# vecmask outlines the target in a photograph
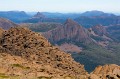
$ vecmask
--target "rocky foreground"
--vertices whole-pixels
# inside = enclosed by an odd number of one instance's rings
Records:
[[[114,65],[110,65],[100,66],[95,69],[92,73],[88,74],[86,70],[85,72],[84,66],[78,63],[73,60],[70,54],[60,51],[57,47],[53,46],[41,35],[37,33],[33,32],[26,28],[18,27],[14,28],[12,28],[6,31],[7,30],[0,29],[0,79],[120,79],[120,66]]]

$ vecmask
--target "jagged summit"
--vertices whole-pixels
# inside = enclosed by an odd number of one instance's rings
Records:
[[[62,27],[59,27],[55,29],[44,34],[44,36],[50,40],[51,42],[55,41],[53,42],[58,42],[62,40],[68,40],[69,41],[75,39],[73,40],[77,42],[81,42],[90,43],[88,42],[92,41],[90,37],[89,39],[89,35],[88,32],[85,28],[81,26],[76,22],[70,19],[68,19]]]
[[[67,25],[71,26],[74,25],[80,25],[78,23],[73,20],[69,18],[68,18],[64,24]]]
[[[35,18],[45,18],[45,14],[44,16],[41,12],[37,12],[37,14],[32,17]]]

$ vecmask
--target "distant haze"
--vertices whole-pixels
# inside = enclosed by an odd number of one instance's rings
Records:
[[[7,11],[14,10],[27,11],[31,12],[33,11],[48,12],[66,12],[64,13],[69,12],[81,12],[93,10],[98,10],[106,12],[119,13],[120,13],[120,0],[0,0],[0,11]]]

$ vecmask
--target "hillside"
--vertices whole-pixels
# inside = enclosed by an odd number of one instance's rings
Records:
[[[65,53],[61,51],[56,47],[51,45],[44,37],[37,33],[31,31],[26,28],[16,27],[17,28],[12,28],[7,31],[3,31],[1,36],[0,39],[0,63],[1,61],[0,66],[0,78],[2,73],[3,74],[4,74],[8,76],[8,77],[10,76],[21,77],[25,78],[25,77],[29,78],[30,77],[38,77],[43,76],[52,77],[69,76],[78,76],[87,74],[88,73],[84,70],[84,66],[74,61],[70,55],[70,54]],[[8,62],[9,60],[9,64]]]
[[[55,29],[55,28],[63,26],[61,23],[56,23],[52,22],[54,23],[50,22],[43,22],[45,23],[41,22],[39,23],[26,23],[20,24],[20,26],[24,26],[32,30],[32,31],[39,32],[45,32]]]
[[[12,27],[14,27],[18,26],[18,25],[14,23],[7,19],[1,18],[0,19],[0,28],[6,29],[6,30]]]
[[[114,41],[120,42],[120,24],[114,24],[116,25],[111,25],[106,28],[109,33],[111,37]]]
[[[89,28],[96,25],[100,24],[104,26],[108,26],[112,24],[112,25],[117,24],[119,24],[120,22],[120,16],[115,15],[111,13],[107,13],[100,11],[96,11],[97,10],[93,11],[89,11],[82,13],[55,13],[43,12],[39,12],[34,15],[34,16],[29,18],[22,22],[25,23],[31,23],[46,22],[53,22],[65,24],[63,23],[69,18],[73,19],[77,22],[82,26],[86,28]]]

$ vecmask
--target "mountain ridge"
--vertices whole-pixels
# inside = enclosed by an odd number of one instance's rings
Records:
[[[76,41],[81,42],[85,41],[86,43],[90,43],[88,42],[92,40],[89,38],[89,34],[88,36],[86,32],[88,31],[86,30],[82,27],[76,22],[70,19],[67,19],[67,20],[64,25],[63,27],[59,27],[53,30],[54,31],[49,31],[48,35],[46,32],[44,35],[44,36],[50,40],[48,41],[51,41],[52,42],[54,38],[54,42],[57,42],[61,40],[64,40],[64,38],[68,40],[68,41],[74,39],[74,37]],[[77,37],[77,35],[80,35],[82,37]],[[52,39],[50,39],[48,38],[52,37]],[[72,32],[71,30],[72,28]]]
[[[6,19],[0,17],[0,28],[6,29],[6,30],[12,27],[17,27],[18,25],[7,19]]]

